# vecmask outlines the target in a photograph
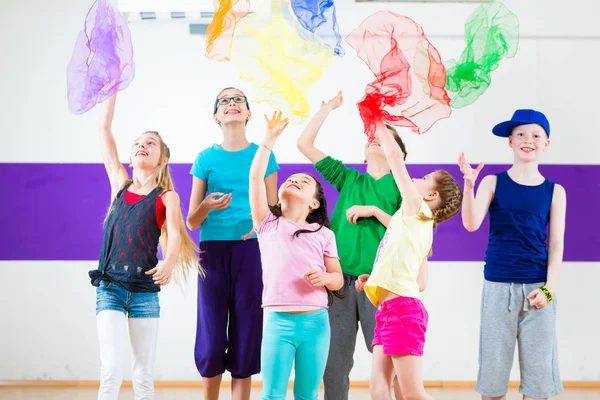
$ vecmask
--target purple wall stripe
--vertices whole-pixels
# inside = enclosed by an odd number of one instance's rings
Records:
[[[0,260],[96,260],[101,246],[102,230],[102,221],[107,209],[110,192],[103,164],[6,164],[0,164],[0,178],[8,189],[1,201],[5,227],[5,238],[0,243]],[[596,212],[592,202],[600,197],[600,165],[547,165],[541,167],[542,173],[550,179],[563,185],[568,194],[568,206],[564,261],[600,261],[600,235],[594,233],[600,222],[600,213]],[[470,234],[462,227],[460,215],[442,224],[436,229],[432,261],[483,261],[488,235],[487,218],[480,230]],[[191,186],[190,164],[173,164],[171,168],[176,187],[182,199],[184,216],[187,210]],[[462,176],[456,165],[410,165],[409,170],[412,176],[420,176],[437,169],[445,169],[462,181]],[[317,174],[311,164],[282,164],[279,176],[281,181],[291,174],[299,171]],[[326,183],[325,189],[331,212],[339,194]],[[491,165],[484,168],[483,174],[495,173],[507,169],[506,165]],[[349,165],[364,173],[365,165]]]

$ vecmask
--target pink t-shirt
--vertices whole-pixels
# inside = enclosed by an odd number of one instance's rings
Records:
[[[325,287],[315,287],[304,275],[309,271],[316,268],[326,271],[324,259],[328,257],[338,258],[335,237],[332,231],[325,227],[314,233],[303,233],[296,237],[292,236],[297,230],[302,229],[317,230],[320,225],[315,223],[307,225],[297,224],[282,217],[276,218],[270,211],[256,230],[260,247],[263,273],[263,307],[273,311],[306,311],[327,308],[327,295]]]

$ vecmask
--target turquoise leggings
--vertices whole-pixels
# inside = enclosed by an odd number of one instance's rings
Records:
[[[323,376],[327,361],[330,342],[330,329],[327,309],[322,309],[314,312],[301,314],[293,314],[282,312],[265,312],[266,321],[263,331],[263,337],[261,355],[261,370],[263,386],[262,400],[285,400],[292,366],[295,362],[294,395],[294,400],[318,400],[318,392]]]

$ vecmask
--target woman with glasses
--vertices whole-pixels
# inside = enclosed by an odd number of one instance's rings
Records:
[[[197,328],[195,350],[195,360],[199,373],[203,377],[204,399],[218,400],[220,384],[223,372],[230,371],[232,378],[232,399],[237,400],[249,400],[251,388],[251,376],[260,372],[260,356],[263,324],[262,297],[263,290],[260,251],[250,216],[249,195],[249,170],[258,146],[246,139],[246,125],[251,117],[249,104],[243,92],[231,87],[222,90],[216,98],[213,115],[215,122],[220,126],[223,136],[222,144],[215,144],[199,153],[189,173],[194,176],[187,225],[191,231],[200,227],[200,246],[202,262],[207,277],[198,280]],[[279,168],[271,152],[265,177],[267,196],[270,205],[277,204],[277,172]]]

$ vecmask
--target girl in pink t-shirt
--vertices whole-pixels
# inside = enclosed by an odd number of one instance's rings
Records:
[[[318,390],[323,377],[329,351],[330,329],[327,311],[331,298],[343,285],[343,278],[337,252],[335,238],[330,226],[324,194],[321,184],[308,174],[294,174],[283,183],[278,192],[279,202],[276,206],[268,207],[264,178],[270,152],[277,138],[287,125],[287,118],[282,119],[280,111],[268,119],[266,136],[255,156],[250,171],[250,204],[253,223],[258,236],[263,270],[263,306],[266,310],[261,353],[261,363],[263,383],[262,399],[285,399],[292,365],[295,365],[294,398],[318,399]]]

